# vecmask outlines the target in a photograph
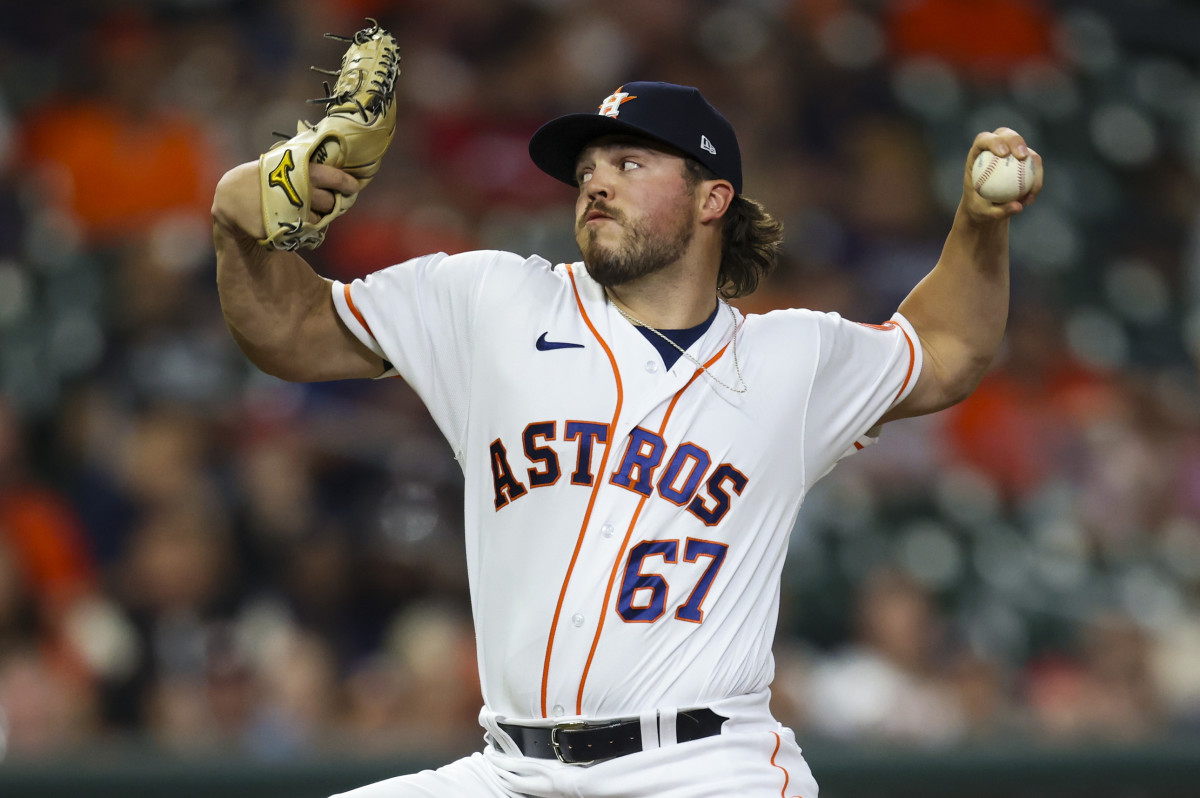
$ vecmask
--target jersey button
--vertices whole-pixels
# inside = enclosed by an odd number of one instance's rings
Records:
[[[555,705],[552,709],[553,716],[558,717],[562,717],[565,713],[565,708],[561,705]]]
[[[645,362],[645,370],[649,373],[655,373],[659,371],[659,363],[653,360]]]
[[[577,613],[572,616],[571,620],[575,627],[581,627],[586,619],[582,613]]]
[[[615,530],[612,524],[605,523],[601,528],[601,533],[603,537],[607,538],[611,538],[613,535]]]

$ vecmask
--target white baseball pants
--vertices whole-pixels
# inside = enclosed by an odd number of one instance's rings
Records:
[[[632,754],[590,766],[565,765],[555,761],[508,755],[494,746],[438,769],[389,779],[344,793],[336,798],[733,798],[818,798],[818,788],[791,731],[779,724],[777,730],[727,732],[716,736]]]

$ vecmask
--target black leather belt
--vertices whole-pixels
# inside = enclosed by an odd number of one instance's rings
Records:
[[[585,723],[564,723],[551,727],[534,727],[500,723],[500,727],[507,733],[525,756],[543,759],[555,759],[567,764],[589,764],[643,751],[641,721],[634,719],[601,724]],[[676,720],[676,740],[680,743],[696,740],[719,734],[726,718],[707,708],[678,712]]]

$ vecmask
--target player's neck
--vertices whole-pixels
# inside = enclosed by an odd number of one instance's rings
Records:
[[[702,238],[706,236],[706,231],[700,230],[689,246],[674,263],[635,280],[606,288],[610,300],[645,325],[658,329],[686,329],[705,322],[716,308],[717,280],[720,264],[720,246]]]
[[[715,283],[683,280],[664,275],[655,274],[634,282],[606,289],[609,299],[642,323],[658,329],[685,329],[700,324],[710,317],[717,303]]]

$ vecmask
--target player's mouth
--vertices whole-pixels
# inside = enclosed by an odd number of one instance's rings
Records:
[[[582,234],[586,232],[593,236],[597,234],[604,221],[612,221],[619,226],[621,222],[621,217],[618,211],[612,210],[598,202],[590,205],[584,213],[580,214],[576,223],[576,234]]]
[[[582,228],[592,222],[597,222],[605,220],[619,221],[620,214],[614,210],[610,210],[602,200],[598,200],[591,203],[578,222],[578,227]]]

